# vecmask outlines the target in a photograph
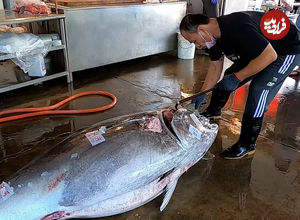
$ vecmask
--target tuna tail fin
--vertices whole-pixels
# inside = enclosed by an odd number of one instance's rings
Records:
[[[176,180],[168,184],[166,188],[166,192],[164,197],[162,205],[160,207],[160,211],[163,211],[168,204],[172,196],[177,184],[178,179],[176,179]]]

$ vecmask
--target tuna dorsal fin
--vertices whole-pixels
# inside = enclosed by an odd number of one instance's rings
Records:
[[[169,202],[172,196],[177,184],[178,179],[176,179],[176,180],[168,184],[166,188],[166,192],[164,197],[162,205],[160,207],[160,211],[163,211]]]

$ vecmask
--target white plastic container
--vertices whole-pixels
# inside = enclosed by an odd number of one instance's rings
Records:
[[[183,59],[194,59],[195,49],[195,44],[188,41],[182,36],[180,32],[178,32],[178,58]]]
[[[28,75],[31,77],[42,77],[46,75],[46,68],[44,59],[42,55],[40,54],[39,54],[35,56],[36,63],[35,61],[34,64],[29,68]]]
[[[255,5],[255,11],[260,11],[261,10],[262,0],[256,0]]]

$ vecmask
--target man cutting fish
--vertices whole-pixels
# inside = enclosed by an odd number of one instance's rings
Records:
[[[285,36],[279,39],[271,39],[261,31],[265,30],[271,32],[271,22],[276,22],[276,19],[270,19],[263,22],[266,26],[261,30],[261,21],[266,13],[250,11],[246,12],[238,12],[216,18],[212,18],[199,14],[190,14],[185,16],[182,20],[180,26],[181,34],[189,41],[193,43],[199,48],[207,48],[211,59],[205,81],[201,89],[203,91],[216,87],[213,92],[209,106],[202,114],[210,119],[221,115],[221,110],[225,105],[231,93],[250,80],[249,92],[243,116],[240,136],[237,142],[221,153],[225,159],[237,159],[254,153],[256,140],[261,130],[264,114],[267,110],[270,103],[277,93],[288,75],[300,62],[300,36],[295,26],[286,19],[282,17],[272,34],[281,34],[285,31]],[[223,68],[224,55],[234,63],[225,71],[224,78],[219,82]],[[202,105],[205,99],[205,94],[193,100],[196,110]]]

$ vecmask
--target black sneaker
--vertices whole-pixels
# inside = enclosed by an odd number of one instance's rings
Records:
[[[233,145],[232,146],[221,153],[221,156],[226,159],[239,159],[244,157],[247,156],[251,155],[255,153],[255,144],[250,145],[250,147],[244,147],[240,145],[239,141]]]

